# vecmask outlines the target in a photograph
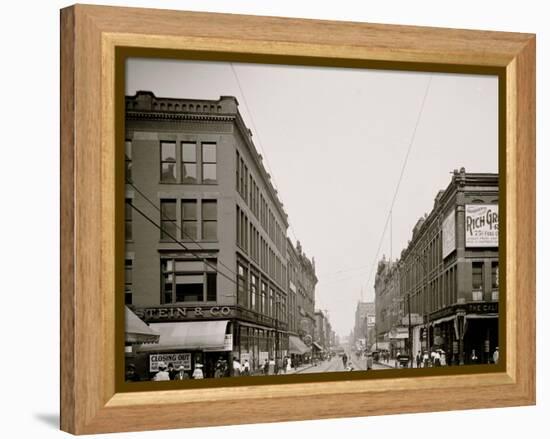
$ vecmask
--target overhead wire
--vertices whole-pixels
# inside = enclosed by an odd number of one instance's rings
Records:
[[[168,232],[161,226],[159,225],[144,212],[132,203],[128,203],[131,207],[134,210],[138,213],[145,219],[152,224],[157,228],[169,238],[179,245],[193,257],[203,262],[217,273],[221,275],[230,281],[238,287],[239,286],[236,280],[224,273],[218,270],[216,266],[209,262],[207,259],[196,254],[175,237]]]
[[[193,243],[198,246],[200,250],[208,251],[197,241],[182,228],[178,224],[176,221],[170,219],[165,217],[162,212],[161,208],[158,206],[137,187],[133,181],[126,179],[126,183],[134,188],[134,190],[154,208],[159,212],[161,216],[161,220],[165,220],[169,221],[183,234]],[[237,276],[236,272],[222,262],[218,260],[218,264],[224,267],[227,271],[233,275]]]
[[[426,87],[415,124],[407,150],[396,187],[394,192],[389,210],[387,215],[382,233],[374,259],[372,263],[370,273],[367,282],[367,289],[372,281],[372,277],[383,242],[388,225],[390,223],[394,206],[400,187],[411,151],[415,141],[416,135],[424,109],[429,90],[432,82],[433,75],[430,75]]]

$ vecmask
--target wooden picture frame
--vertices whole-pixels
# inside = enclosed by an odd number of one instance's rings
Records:
[[[61,10],[61,429],[76,434],[281,421],[525,405],[535,404],[535,36],[526,34],[430,28],[128,8],[77,5]],[[464,72],[479,70],[492,72],[500,77],[501,121],[501,175],[505,175],[504,191],[505,219],[505,320],[506,343],[502,350],[505,361],[501,369],[485,373],[407,377],[393,375],[378,379],[341,379],[328,385],[320,381],[173,390],[120,392],[115,377],[121,366],[116,362],[117,332],[115,292],[120,278],[116,268],[117,248],[115,236],[120,232],[121,215],[116,202],[116,176],[122,168],[116,148],[116,118],[117,53],[135,48],[156,51],[170,57],[179,52],[214,59],[246,58],[254,62],[289,59],[291,63],[413,70]]]

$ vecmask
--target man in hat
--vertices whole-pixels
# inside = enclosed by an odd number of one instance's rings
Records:
[[[177,372],[174,378],[174,380],[182,380],[189,379],[189,375],[186,373],[183,365],[181,365],[177,368]]]
[[[170,379],[169,373],[166,370],[166,366],[165,362],[161,361],[158,364],[158,371],[153,378],[153,381],[169,381]]]

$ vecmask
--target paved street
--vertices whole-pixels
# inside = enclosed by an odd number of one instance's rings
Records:
[[[337,356],[331,359],[331,360],[318,363],[317,366],[313,366],[298,370],[296,373],[302,374],[309,373],[337,372],[345,371],[341,357]],[[365,370],[366,366],[364,358],[357,360],[354,355],[353,357],[348,356],[348,358],[351,358],[354,370]],[[373,370],[379,370],[388,369],[389,367],[379,364],[373,364]]]

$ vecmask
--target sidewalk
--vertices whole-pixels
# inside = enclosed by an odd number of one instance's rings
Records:
[[[404,368],[399,366],[397,361],[395,359],[391,359],[388,361],[381,360],[375,361],[374,360],[374,364],[376,364],[389,368]],[[416,366],[413,362],[412,368],[416,368]]]

